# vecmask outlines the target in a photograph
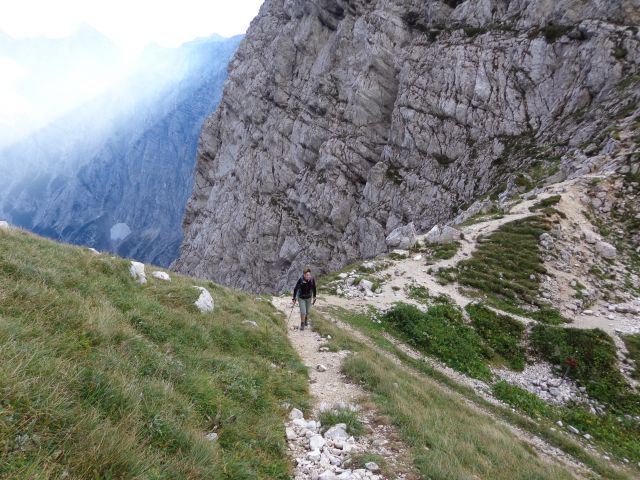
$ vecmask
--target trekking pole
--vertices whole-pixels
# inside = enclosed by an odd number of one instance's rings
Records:
[[[287,321],[287,328],[289,327],[290,319],[295,307],[295,304],[293,304],[289,315]]]

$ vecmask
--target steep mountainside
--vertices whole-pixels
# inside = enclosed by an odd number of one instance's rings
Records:
[[[0,226],[0,373],[2,394],[0,421],[0,478],[10,480],[43,478],[58,479],[116,478],[125,479],[289,479],[290,463],[282,425],[287,411],[280,406],[286,401],[305,409],[308,402],[306,371],[288,342],[281,315],[260,298],[196,279],[146,269],[147,283],[140,284],[130,276],[130,262],[108,254],[96,254],[82,248],[55,243],[20,230]],[[195,304],[204,290],[209,291],[215,304],[212,311],[201,312]]]
[[[0,153],[7,172],[0,183],[8,182],[0,196],[0,210],[12,223],[55,239],[116,252],[124,256],[167,266],[176,257],[181,240],[180,224],[191,187],[198,135],[204,118],[212,112],[220,99],[228,62],[241,39],[237,37],[226,41],[216,38],[196,41],[174,50],[153,49],[147,52],[147,66],[143,66],[138,74],[108,94],[73,112],[32,137]]]
[[[616,156],[615,128],[638,108],[638,80],[640,1],[566,0],[551,3],[543,0],[423,1],[412,0],[344,1],[267,0],[231,63],[223,98],[214,115],[206,121],[201,136],[192,197],[188,204],[184,221],[185,238],[180,257],[173,266],[180,271],[256,290],[280,290],[291,283],[305,263],[327,272],[355,259],[370,257],[387,250],[386,235],[411,221],[420,232],[454,217],[461,209],[488,192],[506,196],[524,183],[554,174],[553,181],[589,167],[592,157],[602,152]]]

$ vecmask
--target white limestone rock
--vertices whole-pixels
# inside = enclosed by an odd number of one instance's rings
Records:
[[[166,272],[158,271],[153,271],[152,274],[153,277],[159,280],[170,282],[171,280],[170,276]]]
[[[606,259],[614,259],[617,255],[617,251],[616,247],[607,242],[603,241],[598,241],[596,244],[596,250],[600,255],[602,257]]]
[[[417,240],[417,234],[413,222],[407,225],[394,229],[385,239],[387,246],[391,248],[408,249],[414,246]]]
[[[133,278],[140,284],[146,284],[147,280],[145,270],[145,266],[142,262],[131,261],[130,268],[130,273]]]
[[[300,419],[304,419],[304,415],[302,411],[296,408],[294,408],[290,411],[289,416],[290,420]]]
[[[205,313],[210,312],[214,310],[214,302],[212,296],[206,288],[198,286],[193,286],[200,291],[200,295],[194,304],[200,312]]]
[[[436,244],[447,243],[455,241],[460,240],[462,236],[462,232],[453,227],[446,225],[443,226],[435,225],[427,234],[425,237],[425,242],[432,244]]]

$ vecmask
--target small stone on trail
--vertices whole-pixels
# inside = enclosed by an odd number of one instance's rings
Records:
[[[321,364],[319,364],[316,366],[316,370],[320,372],[324,372],[327,371],[327,367]]]
[[[380,469],[378,465],[374,462],[368,462],[365,464],[365,468],[370,471],[375,472],[379,470]]]
[[[303,419],[304,417],[303,412],[296,408],[293,408],[290,413],[288,417],[292,420],[299,419]]]
[[[315,434],[317,435],[312,435],[309,440],[309,445],[311,450],[320,450],[325,444],[326,443],[324,439],[321,435]]]
[[[212,432],[206,435],[207,440],[214,441],[216,441],[218,438],[218,434],[214,432]]]
[[[447,243],[455,241],[460,240],[463,234],[458,230],[452,227],[446,225],[441,227],[439,225],[435,225],[425,236],[425,242],[430,244],[437,243]]]
[[[254,327],[258,327],[258,323],[252,320],[243,320],[242,323],[244,325],[246,325]]]
[[[349,438],[349,436],[346,430],[346,424],[342,423],[337,424],[326,431],[323,437],[328,440],[330,439],[335,440],[345,440]]]
[[[567,426],[568,430],[575,434],[580,434],[580,431],[576,428],[570,425]]]

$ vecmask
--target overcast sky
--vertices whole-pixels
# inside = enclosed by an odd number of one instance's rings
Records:
[[[196,37],[207,36],[215,33],[225,36],[231,36],[245,32],[250,22],[256,15],[263,0],[20,0],[0,2],[0,30],[16,38],[39,36],[59,37],[69,35],[84,21],[109,37],[130,54],[138,51],[150,42],[155,42],[163,46],[176,46]]]

